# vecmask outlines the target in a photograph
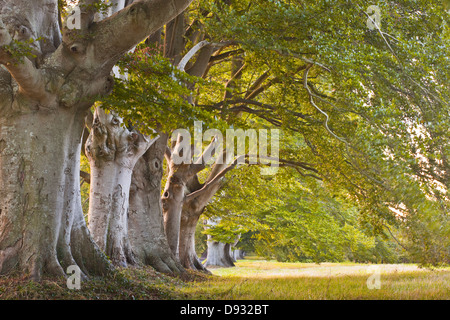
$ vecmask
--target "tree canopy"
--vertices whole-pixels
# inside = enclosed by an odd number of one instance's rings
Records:
[[[376,4],[380,16],[375,16],[365,1],[195,1],[184,15],[186,31],[180,57],[205,38],[214,49],[205,71],[195,77],[189,74],[201,57],[202,49],[186,67],[187,74],[179,70],[173,58],[165,57],[164,48],[145,46],[129,56],[121,66],[130,74],[130,80],[118,85],[106,102],[125,116],[168,132],[180,127],[193,127],[193,121],[203,120],[207,126],[223,130],[227,127],[281,129],[280,157],[293,165],[285,166],[291,176],[286,180],[275,178],[267,181],[274,189],[251,193],[257,183],[253,181],[246,185],[246,201],[237,201],[243,195],[229,188],[222,192],[229,202],[213,201],[211,211],[233,212],[230,208],[235,200],[241,209],[234,207],[234,212],[262,213],[271,208],[287,221],[290,216],[307,219],[302,213],[313,212],[307,225],[319,235],[325,233],[330,237],[343,228],[356,238],[354,218],[369,226],[374,234],[389,234],[390,228],[402,226],[404,246],[422,262],[448,261],[449,209],[448,205],[449,77],[449,23],[446,3],[439,1],[382,1]],[[320,180],[321,187],[297,197],[296,193],[305,180]],[[283,234],[282,224],[273,224],[274,233]],[[342,220],[332,218],[335,211],[348,217]],[[328,234],[319,225],[329,226],[338,223]],[[252,206],[256,202],[268,208],[258,211]],[[166,39],[170,36],[167,28],[159,35]],[[255,179],[255,171],[243,169],[249,175]],[[292,188],[283,189],[287,180]],[[341,200],[334,199],[331,194],[338,194]]]

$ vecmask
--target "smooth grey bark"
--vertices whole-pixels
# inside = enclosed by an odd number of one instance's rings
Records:
[[[240,234],[236,236],[236,240],[231,244],[230,248],[230,252],[229,254],[232,261],[232,262],[236,262],[237,260],[237,251],[239,250],[235,249],[235,248],[238,243],[240,238]]]
[[[180,261],[180,231],[183,206],[186,201],[186,196],[189,192],[186,185],[193,179],[195,179],[197,174],[201,171],[206,168],[205,162],[203,160],[203,156],[199,157],[199,161],[192,163],[190,158],[191,154],[180,155],[187,151],[182,148],[183,137],[179,134],[172,151],[168,147],[165,154],[167,161],[169,171],[166,183],[162,197],[164,220],[164,226],[170,248],[178,261]],[[210,152],[214,147],[216,142],[213,141],[204,152]],[[185,268],[189,268],[189,264],[183,264]],[[190,241],[186,239],[182,241]]]
[[[76,152],[68,153],[69,148],[75,145],[74,137],[80,137],[77,122],[82,120],[65,110],[58,110],[59,112],[50,113],[42,112],[36,114],[30,113],[0,121],[0,139],[2,146],[0,161],[1,172],[0,183],[1,201],[0,230],[0,273],[5,274],[14,270],[20,270],[38,280],[43,272],[53,275],[64,275],[66,268],[70,265],[79,265],[86,274],[107,272],[109,268],[106,259],[94,245],[87,231],[81,209],[81,200],[79,192],[79,171],[75,170],[78,156]],[[79,144],[75,150],[79,150]]]
[[[216,161],[204,183],[200,183],[197,174],[190,179],[187,185],[187,193],[184,199],[184,204],[181,217],[180,238],[180,260],[185,267],[201,271],[206,271],[207,264],[201,264],[195,251],[195,229],[201,215],[210,201],[223,185],[223,179],[227,173],[235,168],[237,161],[227,165],[224,160],[226,150],[222,154],[217,156]],[[218,151],[215,149],[218,145],[213,141],[203,153],[208,154],[213,150],[212,154]],[[208,248],[208,256],[209,254],[209,246]]]
[[[219,173],[220,168],[225,166],[222,164],[215,164],[215,165],[211,172],[209,177],[205,183],[200,183],[197,176],[193,176],[186,187],[188,192],[185,198],[181,216],[179,248],[180,254],[180,260],[184,267],[195,270],[208,272],[204,264],[201,263],[195,250],[195,233],[196,227],[201,215],[204,211],[207,205],[216,193],[221,188],[220,179],[208,185],[208,183],[212,181],[212,176]],[[195,192],[199,192],[201,190],[203,191],[195,197],[188,197]]]
[[[197,208],[190,203],[184,205],[181,217],[180,228],[179,250],[180,254],[180,261],[183,266],[188,269],[200,271],[205,272],[209,272],[202,263],[199,258],[196,252],[195,247],[195,235],[196,227],[200,217],[202,209],[200,213]]]
[[[179,243],[180,231],[181,215],[186,189],[186,184],[190,178],[194,176],[197,172],[197,167],[191,164],[181,163],[177,163],[173,158],[174,154],[178,154],[180,150],[178,149],[182,141],[181,135],[179,136],[173,151],[172,153],[166,152],[166,157],[169,171],[166,183],[162,197],[162,203],[164,219],[164,227],[170,248],[176,259],[179,260]]]
[[[193,269],[202,269],[201,264],[197,261],[195,251],[186,248],[193,248],[194,239],[195,227],[199,217],[190,218],[182,223],[182,213],[186,191],[186,185],[191,178],[205,168],[204,164],[194,164],[174,163],[172,156],[178,151],[179,142],[177,142],[172,150],[168,149],[166,153],[167,162],[169,170],[168,176],[162,197],[162,201],[164,220],[164,227],[170,248],[176,259],[182,263],[185,268],[191,268],[196,265]],[[207,68],[211,56],[217,49],[211,45],[205,45],[197,48],[193,46],[184,57],[180,56],[185,49],[187,37],[193,42],[202,41],[205,36],[198,34],[194,37],[188,37],[185,26],[185,15],[182,13],[170,22],[166,27],[164,41],[164,55],[171,60],[174,65],[179,69],[186,72],[191,75],[201,77]],[[149,37],[148,42],[161,46],[161,33],[159,32]],[[190,252],[191,260],[184,257],[180,260],[180,242],[181,240],[184,252]],[[199,51],[195,62],[190,65],[189,61]],[[189,82],[186,87],[193,89],[195,84]],[[193,104],[192,97],[185,97],[189,102]],[[185,238],[181,239],[180,234]],[[184,69],[189,66],[189,70]]]
[[[57,23],[57,11],[56,1],[0,1],[0,63],[7,67],[1,69],[0,133],[0,193],[1,197],[0,220],[0,274],[6,274],[17,270],[38,280],[43,273],[63,276],[68,265],[79,265],[85,274],[104,273],[111,269],[106,259],[91,240],[83,219],[79,194],[79,170],[74,170],[79,164],[79,154],[84,117],[84,111],[70,106],[60,107],[65,96],[58,91],[67,81],[57,69],[44,61],[62,42]],[[30,45],[36,58],[23,57],[19,59],[3,49],[14,42],[39,38],[43,39]],[[87,256],[89,261],[83,262]]]
[[[232,249],[232,255],[231,255],[233,262],[236,262],[238,260],[244,259],[244,252],[242,250],[238,249],[234,249],[233,251]]]
[[[185,30],[185,24],[184,13],[180,14],[166,25],[164,47],[164,56],[172,61],[172,64],[177,65],[182,57],[181,55],[183,50],[185,49],[185,40],[184,36]]]
[[[179,136],[172,152],[166,152],[166,156],[169,166],[169,173],[164,192],[162,197],[164,217],[165,229],[171,249],[184,268],[208,272],[204,266],[199,260],[195,250],[195,229],[200,217],[206,206],[222,185],[222,180],[226,174],[236,166],[237,160],[229,165],[224,163],[225,152],[217,156],[216,162],[211,169],[208,177],[204,183],[200,183],[197,174],[206,168],[205,155],[212,155],[217,152],[220,142],[214,138],[196,162],[188,164],[183,162],[178,164],[174,163],[173,158],[174,154],[179,154],[179,147],[183,140]]]
[[[233,259],[231,255],[231,250],[232,244],[218,241],[214,240],[211,235],[207,235],[207,256],[204,265],[207,267],[235,267]],[[213,226],[218,223],[218,219],[208,219],[208,225]]]
[[[91,172],[90,195],[88,225],[94,240],[112,261],[114,265],[125,267],[130,264],[135,266],[136,262],[128,236],[128,216],[129,194],[133,170],[137,161],[147,150],[154,141],[134,131],[128,130],[123,124],[121,118],[111,113],[107,113],[100,108],[96,108],[93,124],[86,145],[86,155],[90,163]]]
[[[34,279],[40,279],[43,273],[60,276],[64,275],[67,265],[77,265],[87,274],[105,274],[112,270],[111,265],[93,241],[86,226],[81,209],[79,182],[79,156],[85,114],[97,96],[109,93],[112,87],[111,70],[121,56],[153,32],[175,17],[187,7],[192,0],[144,0],[138,1],[109,18],[92,25],[91,15],[85,12],[81,31],[64,29],[62,37],[59,29],[57,0],[0,0],[0,121],[0,274],[6,274],[16,271],[31,275]],[[24,41],[40,38],[29,46],[35,57],[13,55],[15,41]]]
[[[207,243],[208,249],[208,253],[206,261],[204,266],[225,267],[233,267],[235,266],[230,255],[230,250],[231,244],[227,243],[218,242],[210,239],[210,236],[208,236],[209,239]]]
[[[162,134],[156,141],[137,162],[133,171],[130,193],[128,216],[129,235],[134,254],[140,263],[154,267],[157,271],[167,273],[180,273],[185,271],[175,258],[170,249],[165,232],[164,227],[161,198],[161,181],[163,174],[163,167],[164,155],[167,145],[167,135]]]

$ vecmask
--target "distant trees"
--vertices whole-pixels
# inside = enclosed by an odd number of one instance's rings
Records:
[[[381,233],[374,232],[372,225],[361,222],[359,209],[345,201],[341,193],[329,194],[322,184],[314,179],[305,180],[294,174],[288,175],[281,173],[273,177],[255,179],[255,171],[249,168],[243,168],[235,173],[234,180],[228,180],[222,195],[207,208],[205,214],[210,217],[221,217],[220,223],[207,223],[204,233],[208,234],[209,243],[232,243],[237,234],[247,234],[238,245],[238,248],[242,246],[250,253],[281,261],[298,261],[311,262],[344,261],[383,263],[393,263],[405,260],[406,252],[391,236],[387,230]],[[251,210],[246,204],[248,199],[252,199]],[[400,233],[392,227],[391,231],[398,237]]]

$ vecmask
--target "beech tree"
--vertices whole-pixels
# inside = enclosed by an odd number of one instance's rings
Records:
[[[95,111],[93,124],[86,145],[86,154],[90,162],[91,173],[90,186],[90,198],[88,218],[88,226],[94,240],[105,254],[109,257],[113,264],[125,267],[129,264],[137,264],[130,242],[128,232],[128,219],[129,195],[133,171],[136,163],[154,142],[151,138],[130,130],[122,125],[121,118],[111,113],[107,113],[98,106]]]
[[[419,261],[436,264],[438,260],[449,261],[448,240],[448,168],[448,98],[448,59],[444,57],[442,49],[449,47],[448,9],[442,1],[392,2],[378,4],[381,23],[364,1],[320,1],[304,3],[297,1],[238,1],[228,6],[215,2],[202,3],[217,15],[217,19],[204,19],[209,36],[239,44],[234,48],[244,50],[244,67],[234,85],[240,88],[224,99],[217,95],[198,100],[204,107],[229,115],[244,115],[255,122],[282,128],[284,136],[292,137],[281,149],[280,156],[311,163],[330,192],[338,192],[343,186],[348,192],[347,199],[361,208],[360,220],[372,225],[377,232],[389,234],[389,225],[401,226],[409,243],[408,250]],[[302,180],[314,172],[301,172]]]
[[[150,265],[158,271],[166,273],[183,273],[184,269],[181,264],[171,251],[164,227],[163,213],[161,199],[161,183],[163,175],[163,164],[169,136],[162,134],[138,161],[133,171],[130,193],[130,200],[128,212],[128,221],[129,235],[133,253],[140,263],[144,265]]]
[[[230,55],[226,54],[220,59],[215,55],[233,42],[210,42],[205,40],[207,33],[197,30],[202,24],[195,19],[187,29],[178,26],[187,24],[183,13],[165,27],[165,33],[159,32],[149,37],[145,46],[141,46],[121,65],[129,76],[125,82],[117,86],[112,95],[105,100],[106,104],[119,111],[129,121],[143,123],[142,130],[146,130],[148,126],[155,127],[169,135],[174,127],[192,123],[192,119],[205,121],[210,124],[216,113],[201,108],[195,102],[191,90],[195,88],[195,83],[206,77],[213,61],[225,61]],[[186,142],[189,147],[182,149],[182,145],[186,143],[181,135],[175,140],[171,148],[167,148],[166,155],[168,174],[162,195],[165,229],[172,253],[185,268],[205,271],[195,252],[194,237],[196,225],[206,206],[220,188],[224,176],[236,166],[236,161],[229,164],[216,163],[208,174],[208,178],[201,184],[199,174],[205,172],[205,163],[192,161],[190,141]],[[233,79],[238,78],[235,74],[240,67],[237,59],[225,91],[232,87]],[[289,165],[313,169],[291,160]],[[214,145],[210,144],[203,153],[214,151]],[[181,110],[174,120],[171,110]],[[214,121],[212,125],[223,127],[220,121]],[[131,92],[133,92],[133,98],[129,99]],[[174,96],[174,92],[178,92],[178,97]],[[161,107],[168,108],[162,112]],[[195,42],[191,44],[187,38]],[[186,157],[184,162],[179,160]],[[286,161],[281,165],[288,165]],[[181,52],[187,52],[184,56]],[[175,24],[179,27],[174,29]]]
[[[149,0],[136,1],[116,14],[99,22],[94,22],[95,6],[99,1],[80,1],[80,29],[59,29],[58,4],[57,0],[21,1],[0,1],[1,17],[0,51],[2,94],[0,125],[1,136],[0,191],[2,197],[0,221],[0,273],[5,274],[17,270],[39,279],[44,272],[53,275],[65,275],[65,268],[70,265],[78,265],[85,274],[97,273],[105,274],[111,266],[105,256],[93,242],[82,215],[79,188],[79,162],[82,135],[86,113],[99,95],[108,94],[112,88],[111,70],[123,54],[180,13],[190,4],[190,0],[173,0],[169,1]]]

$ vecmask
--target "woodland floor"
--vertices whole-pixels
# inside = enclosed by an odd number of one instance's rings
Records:
[[[281,263],[268,260],[238,260],[235,268],[211,268],[213,275],[207,275],[191,272],[181,277],[173,277],[157,273],[152,268],[129,269],[122,270],[113,277],[96,279],[82,282],[80,290],[69,290],[64,279],[44,279],[40,282],[34,282],[25,278],[10,276],[0,276],[0,300],[210,300],[320,300],[324,299],[335,300],[354,300],[358,299],[385,300],[391,299],[396,300],[450,300],[450,268],[434,269],[423,269],[411,264],[392,264],[372,265],[348,263]],[[378,281],[378,288],[370,288],[371,278]]]

